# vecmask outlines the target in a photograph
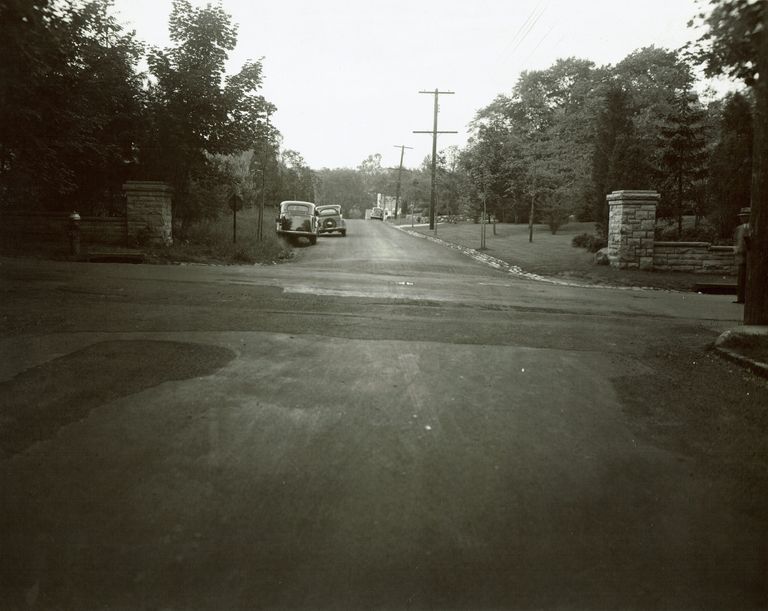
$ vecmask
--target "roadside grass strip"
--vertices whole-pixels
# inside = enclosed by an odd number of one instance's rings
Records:
[[[602,284],[587,284],[545,276],[525,271],[518,266],[479,251],[475,249],[444,240],[435,236],[431,236],[400,226],[393,226],[401,231],[415,237],[424,239],[459,252],[477,261],[499,270],[504,271],[516,277],[566,287],[596,289],[609,289],[631,291],[659,291],[674,292],[667,289],[643,286],[618,286]]]

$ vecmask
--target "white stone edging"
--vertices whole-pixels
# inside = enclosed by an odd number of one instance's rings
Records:
[[[414,231],[402,226],[391,225],[397,229],[414,237],[421,238],[457,251],[477,261],[499,270],[504,271],[516,277],[562,286],[577,288],[600,289],[609,289],[631,291],[645,291],[643,290],[674,292],[654,287],[618,286],[595,284],[587,284],[568,281],[526,272],[520,267],[478,251],[472,248],[459,245],[439,238]]]

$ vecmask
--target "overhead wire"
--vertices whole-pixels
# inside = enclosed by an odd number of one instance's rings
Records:
[[[525,41],[534,29],[543,15],[549,7],[545,4],[545,0],[541,0],[536,6],[526,20],[507,44],[502,52],[500,59],[504,59],[509,56],[513,55],[517,50]],[[511,50],[506,50],[511,46]]]
[[[526,58],[523,63],[527,64],[528,62],[544,41],[552,32],[555,28],[557,24],[553,24],[546,33],[539,41],[530,52]]]
[[[515,45],[515,47],[512,52],[517,48],[527,35],[540,17],[543,11],[539,12],[539,10],[544,1],[545,0],[540,0],[514,34],[505,45],[500,54],[499,59],[503,59],[508,54],[510,46]]]

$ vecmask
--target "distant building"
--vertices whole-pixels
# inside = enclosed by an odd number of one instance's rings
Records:
[[[384,211],[385,218],[395,215],[395,206],[396,198],[392,196],[377,193],[377,206],[383,209]]]

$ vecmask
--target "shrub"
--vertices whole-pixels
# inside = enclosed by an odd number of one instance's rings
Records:
[[[680,235],[678,238],[678,228],[676,223],[672,223],[664,225],[659,223],[655,229],[655,240],[660,241],[704,242],[713,243],[717,241],[717,229],[711,222],[706,219],[701,219],[697,226],[690,224],[684,224]]]
[[[586,248],[588,239],[591,237],[590,234],[582,233],[577,235],[572,238],[572,246],[579,248]]]
[[[219,219],[203,220],[189,224],[185,240],[177,240],[172,246],[151,249],[148,253],[152,259],[163,261],[210,262],[237,264],[263,262],[276,262],[290,258],[292,250],[285,240],[280,240],[275,233],[273,224],[268,221],[273,215],[270,209],[265,212],[264,239],[260,241],[256,239],[257,212],[253,209],[237,213],[237,243],[232,242],[232,215],[224,213]]]
[[[576,235],[572,240],[572,247],[584,248],[589,252],[594,253],[607,245],[606,240],[598,236],[586,233]]]

